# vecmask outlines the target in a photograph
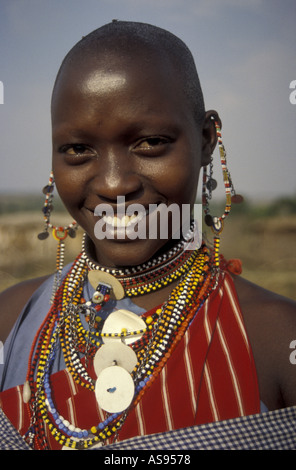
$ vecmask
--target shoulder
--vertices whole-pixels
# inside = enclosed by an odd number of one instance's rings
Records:
[[[295,301],[277,294],[253,283],[239,276],[235,276],[233,277],[236,290],[241,304],[248,311],[248,315],[253,315],[257,317],[258,310],[263,313],[270,315],[270,318],[280,316],[281,320],[284,315],[292,315],[292,319],[296,313],[296,303]]]
[[[49,276],[41,277],[25,281],[24,281],[13,286],[0,293],[0,340],[4,342],[13,326],[19,315],[30,298],[38,288]]]
[[[280,406],[287,406],[296,405],[296,365],[291,362],[292,347],[296,345],[296,302],[292,300],[276,294],[235,275],[234,281],[245,324],[252,348],[258,375],[259,385],[262,392],[265,396],[270,408],[276,408]]]
[[[247,325],[252,328],[260,326],[264,327],[265,337],[267,333],[271,334],[274,340],[275,328],[281,325],[281,331],[285,332],[291,328],[294,334],[296,331],[296,302],[287,298],[265,289],[244,279],[239,276],[235,276],[234,282],[244,318]],[[263,336],[263,332],[261,330],[261,336]],[[278,335],[281,332],[277,331]]]

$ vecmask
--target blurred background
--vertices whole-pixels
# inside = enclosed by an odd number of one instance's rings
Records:
[[[148,22],[169,30],[184,40],[193,53],[199,73],[207,109],[216,109],[223,120],[223,139],[227,152],[228,164],[237,193],[244,194],[245,202],[234,208],[226,223],[222,238],[222,250],[227,258],[240,258],[243,262],[243,276],[267,288],[296,299],[296,155],[295,140],[296,106],[290,97],[293,90],[289,86],[296,78],[295,46],[296,42],[296,0],[34,0],[0,0],[0,80],[3,84],[4,95],[0,102],[0,155],[1,161],[0,184],[0,290],[23,279],[48,273],[54,271],[56,242],[51,238],[41,242],[36,237],[43,227],[43,218],[41,210],[43,203],[42,187],[47,183],[51,166],[50,100],[54,80],[60,64],[68,50],[84,35],[113,19]],[[213,194],[212,213],[223,211],[223,186],[219,162],[213,167],[219,186]],[[66,244],[66,263],[80,251],[81,233],[75,240],[69,239]],[[59,201],[56,200],[52,223],[64,225],[68,219]]]

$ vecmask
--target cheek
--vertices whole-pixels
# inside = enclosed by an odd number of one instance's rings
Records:
[[[53,169],[55,181],[56,188],[64,204],[69,211],[78,206],[79,202],[83,198],[82,189],[84,186],[84,179],[82,174],[71,167],[66,166],[55,162],[53,158]]]
[[[188,158],[173,162],[167,165],[162,177],[163,181],[163,188],[166,188],[166,194],[170,201],[182,204],[194,203],[197,189],[200,167],[195,156],[192,155]]]

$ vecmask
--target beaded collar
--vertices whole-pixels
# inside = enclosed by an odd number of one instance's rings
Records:
[[[173,250],[166,258],[159,259],[149,268],[145,264],[145,279],[138,268],[136,272],[137,281],[141,280],[146,289],[139,290],[137,286],[130,287],[126,282],[130,277],[130,272],[105,272],[97,265],[91,264],[86,252],[84,240],[82,253],[78,256],[62,283],[55,296],[53,304],[33,343],[29,363],[27,378],[24,388],[24,401],[28,402],[28,408],[31,414],[31,425],[27,438],[31,446],[44,449],[48,448],[44,423],[62,446],[73,448],[89,448],[99,443],[103,445],[110,436],[115,439],[129,412],[139,401],[158,375],[181,339],[190,323],[217,284],[217,272],[214,268],[210,252],[205,245],[194,252],[186,252],[184,243]],[[67,369],[79,386],[88,388],[91,393],[95,393],[100,407],[102,398],[99,390],[101,382],[106,380],[103,376],[111,367],[106,367],[98,374],[97,381],[90,377],[87,366],[88,361],[96,361],[97,354],[108,345],[105,340],[111,340],[111,345],[116,341],[136,358],[132,367],[125,371],[125,366],[113,364],[112,377],[121,372],[124,376],[124,385],[131,388],[131,398],[127,406],[115,410],[104,408],[107,412],[106,418],[100,423],[96,423],[89,429],[78,429],[61,416],[56,409],[50,383],[50,370],[57,352],[62,349]],[[96,274],[110,275],[124,286],[124,296],[141,295],[149,290],[163,287],[162,279],[177,276],[179,283],[173,290],[167,301],[152,314],[142,318],[139,326],[127,328],[120,326],[119,331],[104,331],[106,322],[100,322],[100,308],[109,301],[113,286],[100,281],[91,300],[83,299],[83,286],[90,269],[95,267]],[[150,272],[159,275],[158,285],[148,276]],[[129,319],[129,312],[119,311],[119,317]],[[89,327],[84,326],[81,321],[81,314],[85,317]],[[172,269],[171,265],[178,266]]]
[[[168,251],[147,261],[147,262],[137,266],[122,268],[110,268],[99,265],[92,257],[91,253],[92,249],[91,241],[87,234],[84,234],[82,244],[82,254],[87,262],[89,269],[96,270],[100,270],[111,274],[117,277],[127,277],[145,273],[152,270],[157,269],[173,260],[185,252],[190,244],[193,240],[196,229],[196,223],[193,221],[187,234]]]
[[[84,234],[82,245],[82,256],[90,270],[98,271],[112,275],[119,281],[123,288],[126,296],[132,297],[149,293],[153,290],[157,290],[182,277],[192,265],[197,255],[198,250],[187,249],[193,239],[196,228],[195,222],[193,222],[187,234],[167,252],[153,258],[147,262],[140,265],[126,268],[110,268],[99,265],[91,256],[92,247],[92,243],[87,234]]]

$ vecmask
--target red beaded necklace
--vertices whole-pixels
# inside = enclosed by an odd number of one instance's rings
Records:
[[[186,267],[178,285],[172,292],[167,302],[151,316],[146,329],[139,340],[133,343],[132,348],[137,353],[137,363],[131,374],[135,387],[135,395],[130,406],[121,413],[116,413],[107,421],[94,426],[89,430],[72,430],[71,425],[53,412],[55,406],[52,400],[50,388],[50,369],[57,347],[62,349],[67,368],[78,385],[94,391],[94,383],[88,374],[87,369],[79,357],[79,353],[86,354],[90,360],[101,345],[93,332],[84,328],[77,313],[85,303],[82,296],[84,283],[89,269],[87,260],[83,254],[79,255],[64,279],[54,298],[53,304],[47,316],[38,331],[31,350],[27,379],[24,389],[28,391],[26,397],[31,394],[28,404],[28,411],[31,417],[31,424],[27,439],[34,448],[48,448],[45,429],[46,425],[62,446],[78,448],[88,448],[99,442],[103,442],[109,437],[116,434],[123,424],[130,409],[136,405],[158,375],[187,329],[188,325],[217,284],[217,273],[213,266],[211,256],[207,247],[203,246],[193,254],[178,259],[187,264],[188,259],[192,260]],[[57,424],[57,419],[64,422],[62,431]],[[164,274],[168,274],[165,267]]]

